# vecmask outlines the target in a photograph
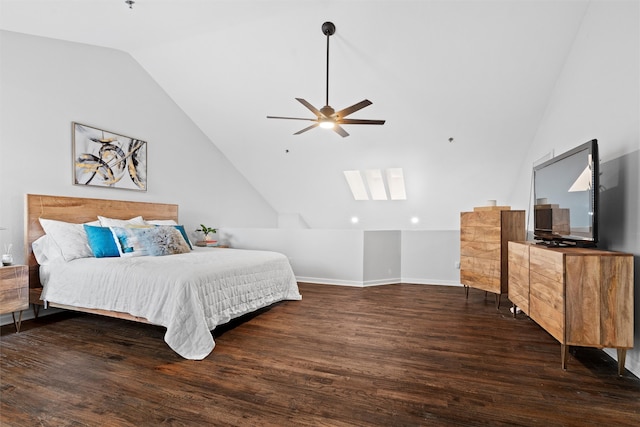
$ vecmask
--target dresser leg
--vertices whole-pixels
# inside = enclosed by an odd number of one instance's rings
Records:
[[[468,298],[469,290],[469,286],[465,285],[463,285],[465,289],[465,296],[467,300]]]
[[[621,376],[623,375],[625,369],[626,353],[626,349],[617,349],[618,363],[618,375]]]
[[[501,294],[496,294],[495,300],[496,302],[496,309],[499,310],[501,301]]]
[[[40,305],[35,303],[33,304],[32,305],[32,309],[34,314],[34,318],[37,319],[39,314]]]
[[[16,328],[16,332],[19,333],[20,331],[22,314],[22,310],[20,310],[17,322],[16,321],[15,314],[16,313],[12,312],[12,316],[15,328]]]
[[[561,344],[561,361],[562,369],[565,370],[566,370],[566,366],[568,358],[568,354],[569,346],[564,344]]]

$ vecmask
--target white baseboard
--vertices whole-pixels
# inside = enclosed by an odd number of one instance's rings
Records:
[[[334,285],[343,286],[362,287],[386,285],[404,283],[427,285],[464,286],[457,281],[446,281],[434,279],[399,278],[384,279],[360,282],[362,281],[337,280],[333,279],[312,277],[296,276],[296,280],[299,282],[318,284]]]
[[[361,287],[363,286],[362,282],[357,281],[341,280],[321,278],[300,276],[296,276],[296,280],[299,282],[318,284],[335,285],[342,286]]]
[[[403,277],[401,280],[402,283],[420,284],[427,285],[434,285],[457,286],[463,286],[462,284],[456,281],[450,281],[434,279],[414,278],[409,278]]]

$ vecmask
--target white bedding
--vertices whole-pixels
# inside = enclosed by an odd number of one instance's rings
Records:
[[[211,331],[217,326],[237,317],[282,300],[301,300],[296,280],[288,260],[283,254],[273,252],[215,248],[196,248],[191,252],[177,255],[122,258],[84,258],[39,267],[43,286],[42,301],[80,307],[118,311],[145,318],[151,323],[166,327],[165,342],[176,352],[184,358],[198,360],[205,358],[213,349],[215,345]]]

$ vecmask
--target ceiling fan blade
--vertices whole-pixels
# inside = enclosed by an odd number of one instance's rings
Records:
[[[385,120],[379,120],[357,119],[341,119],[343,120],[338,120],[338,123],[343,124],[362,124],[379,125],[383,125],[385,122]]]
[[[311,121],[315,121],[318,119],[302,118],[289,117],[273,116],[267,116],[267,118],[272,119],[281,119],[298,120]]]
[[[314,128],[318,126],[320,124],[318,123],[314,123],[314,124],[295,133],[294,134],[294,135],[298,135]]]
[[[343,137],[345,137],[349,136],[349,133],[348,133],[340,126],[336,123],[333,129],[334,131]]]
[[[305,100],[301,98],[294,98],[297,100],[301,103],[311,111],[318,117],[324,117],[324,116],[321,112],[308,102]]]
[[[338,117],[343,118],[363,108],[372,104],[372,102],[368,100],[365,99],[365,100],[339,111],[334,115]]]

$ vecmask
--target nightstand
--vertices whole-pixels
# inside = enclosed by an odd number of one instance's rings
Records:
[[[0,314],[11,313],[17,333],[20,329],[22,316],[22,311],[29,307],[28,269],[26,265],[0,266]],[[19,310],[19,315],[16,322],[15,314]]]

